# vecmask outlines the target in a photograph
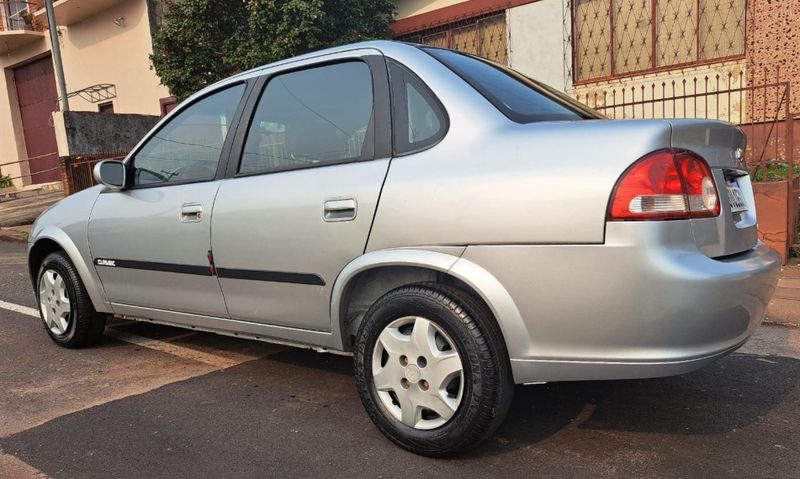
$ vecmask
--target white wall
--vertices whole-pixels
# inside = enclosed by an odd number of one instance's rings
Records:
[[[567,91],[571,86],[571,79],[568,75],[572,54],[564,36],[571,28],[569,15],[564,18],[565,5],[563,0],[541,0],[508,10],[509,56],[511,68],[560,90]]]
[[[395,18],[397,20],[439,9],[455,4],[463,2],[467,0],[397,0],[397,14]]]

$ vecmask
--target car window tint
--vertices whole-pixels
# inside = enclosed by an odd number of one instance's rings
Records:
[[[441,123],[432,104],[423,95],[414,84],[410,82],[405,82],[408,117],[408,142],[413,145],[422,143],[426,140],[431,139],[439,133],[442,127]]]
[[[245,89],[245,85],[241,84],[203,98],[179,113],[157,132],[133,157],[132,172],[134,186],[162,183],[211,180],[215,177],[222,148],[231,125],[234,114]]]
[[[563,95],[510,69],[474,57],[449,50],[434,48],[423,49],[448,67],[487,98],[492,104],[513,121],[524,123],[543,121],[574,120],[601,117],[574,104],[572,100],[563,97]]]
[[[250,125],[242,156],[239,172],[244,174],[276,171],[372,158],[372,130],[370,126],[373,110],[372,76],[367,64],[359,61],[328,65],[279,75],[269,81],[262,94]]]
[[[433,145],[443,137],[447,129],[447,117],[441,105],[427,86],[405,67],[393,60],[389,60],[389,65],[392,87],[393,119],[393,129],[395,153],[399,155],[418,151]]]

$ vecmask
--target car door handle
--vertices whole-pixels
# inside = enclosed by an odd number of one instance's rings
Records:
[[[323,215],[324,221],[329,222],[350,221],[355,219],[357,211],[357,202],[353,199],[338,199],[334,200],[329,200],[324,203],[324,211]]]
[[[196,223],[202,221],[202,215],[203,209],[202,204],[198,203],[184,203],[181,208],[180,218],[181,222],[190,223]]]

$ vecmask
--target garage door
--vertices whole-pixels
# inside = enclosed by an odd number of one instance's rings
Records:
[[[31,181],[36,184],[56,181],[60,181],[60,175],[56,140],[52,122],[51,112],[59,110],[58,98],[51,57],[47,57],[14,69],[14,78],[22,121],[25,142],[31,175]]]

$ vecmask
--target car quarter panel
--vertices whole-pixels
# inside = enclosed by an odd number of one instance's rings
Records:
[[[664,121],[613,122],[604,120],[538,123],[526,125],[513,124],[509,121],[497,123],[476,118],[465,127],[464,114],[450,104],[444,104],[453,119],[450,131],[439,144],[429,150],[392,160],[368,248],[374,250],[390,247],[432,244],[556,243],[599,243],[603,241],[608,201],[616,181],[629,165],[649,152],[669,147],[671,125]]]
[[[760,242],[754,250],[723,260],[710,259],[696,248],[689,221],[666,222],[609,222],[605,245],[498,245],[468,246],[460,260],[475,263],[495,277],[508,291],[528,330],[528,337],[508,343],[517,382],[604,379],[678,374],[702,366],[698,361],[728,352],[742,344],[759,324],[776,285],[780,257]]]
[[[82,280],[96,310],[102,312],[111,312],[111,308],[92,262],[92,258],[87,234],[89,217],[93,206],[99,194],[105,188],[101,186],[96,186],[69,196],[57,203],[41,215],[32,226],[28,242],[28,254],[37,242],[44,239],[52,240],[63,248],[74,264]]]

